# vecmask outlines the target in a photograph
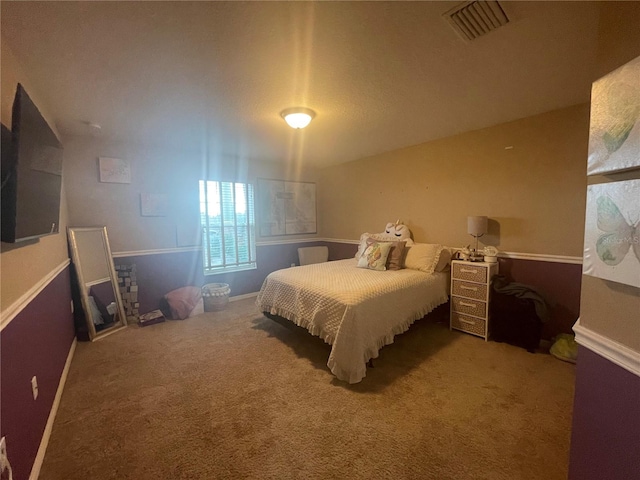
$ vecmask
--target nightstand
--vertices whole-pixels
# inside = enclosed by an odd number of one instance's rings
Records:
[[[454,329],[482,337],[487,341],[489,334],[489,317],[490,281],[493,276],[498,273],[498,263],[473,262],[454,260],[451,265],[450,329]]]

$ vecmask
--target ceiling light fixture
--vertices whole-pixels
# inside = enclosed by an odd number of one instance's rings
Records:
[[[315,112],[309,108],[299,107],[294,107],[283,110],[280,114],[284,119],[288,125],[295,129],[301,129],[306,127],[315,116]]]

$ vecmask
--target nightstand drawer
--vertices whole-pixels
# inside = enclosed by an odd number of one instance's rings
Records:
[[[452,295],[454,295],[471,298],[484,301],[487,299],[487,284],[478,284],[466,282],[458,280],[453,280]]]
[[[487,313],[486,302],[452,296],[451,299],[452,310],[459,313],[481,317],[486,317]]]
[[[487,273],[488,269],[484,267],[479,266],[475,266],[471,263],[463,264],[457,263],[453,263],[453,271],[452,275],[454,279],[462,280],[481,283],[487,283]]]
[[[451,327],[456,329],[471,333],[485,337],[486,335],[486,321],[482,319],[470,317],[465,316],[455,312],[453,312],[451,316]]]

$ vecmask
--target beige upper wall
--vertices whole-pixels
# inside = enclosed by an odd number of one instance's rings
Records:
[[[468,215],[486,215],[490,217],[489,234],[481,239],[482,243],[494,245],[504,251],[577,256],[582,256],[586,180],[584,176],[588,133],[589,110],[587,105],[580,105],[387,153],[382,155],[328,168],[322,171],[323,194],[320,198],[320,209],[324,214],[322,229],[324,235],[331,238],[357,239],[362,232],[381,232],[387,222],[400,218],[410,227],[416,241],[440,243],[452,246],[463,246],[474,241],[466,232],[466,220]]]
[[[194,241],[178,241],[178,231],[189,233],[194,240],[198,237],[199,213],[198,181],[204,177],[205,162],[203,153],[191,150],[173,151],[137,145],[114,144],[105,139],[82,137],[67,137],[65,141],[65,175],[68,183],[69,221],[71,226],[107,226],[111,249],[115,253],[180,247],[194,245]],[[264,163],[234,158],[227,158],[210,162],[209,178],[227,181],[249,182],[255,184],[257,178],[267,178],[316,182],[315,170],[301,169],[298,165]],[[127,160],[131,167],[131,184],[99,183],[98,157],[113,157]],[[162,217],[141,216],[140,197],[141,193],[166,194],[169,200],[167,215]],[[258,240],[269,240],[313,237],[317,235],[296,235],[298,236],[258,238]]]
[[[600,9],[596,74],[594,80],[598,79],[640,55],[640,1],[608,1],[601,3]]]
[[[31,241],[12,244],[2,243],[0,257],[0,298],[1,308],[3,312],[69,257],[66,236],[67,212],[65,194],[65,179],[63,175],[62,199],[60,217],[60,233],[42,238],[36,241]],[[16,58],[4,39],[1,39],[1,120],[4,125],[11,129],[12,106],[17,84],[21,82],[36,105],[53,130],[56,131],[52,118],[45,101],[32,86]]]

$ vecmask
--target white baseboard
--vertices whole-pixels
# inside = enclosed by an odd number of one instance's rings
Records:
[[[249,298],[256,297],[260,293],[258,292],[253,292],[251,293],[234,296],[229,297],[229,302],[237,301]]]
[[[575,334],[577,343],[630,372],[640,377],[640,353],[632,349],[610,339],[580,324],[580,318],[573,327]]]
[[[68,374],[69,370],[75,351],[77,343],[77,339],[75,337],[69,351],[52,406],[48,418],[46,425],[31,472],[29,476],[29,480],[37,480],[43,463],[57,412]]]

